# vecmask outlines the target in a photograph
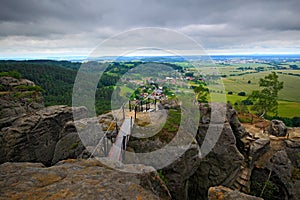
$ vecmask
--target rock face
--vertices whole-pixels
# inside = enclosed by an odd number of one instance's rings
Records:
[[[257,140],[253,142],[250,148],[249,156],[251,157],[251,161],[250,165],[254,164],[254,160],[255,161],[260,157],[267,151],[269,150],[270,142],[270,140],[268,139],[257,139]]]
[[[299,199],[300,197],[299,186],[300,188],[300,173],[299,166],[300,144],[299,140],[283,139],[277,139],[273,142],[279,143],[281,141],[282,145],[280,149],[273,149],[271,143],[271,148],[266,151],[265,150],[265,154],[260,155],[261,157],[258,162],[255,166],[252,172],[251,179],[251,193],[255,195],[261,195],[265,199],[279,200],[284,199]],[[261,191],[264,186],[265,188],[264,192]]]
[[[208,193],[208,199],[211,200],[262,200],[264,199],[248,195],[235,190],[232,190],[228,188],[221,186],[216,186],[218,187],[213,187],[209,188]]]
[[[269,133],[272,135],[279,137],[283,137],[287,135],[287,128],[283,122],[279,120],[272,120],[269,127]]]
[[[41,163],[7,163],[0,165],[0,199],[109,199],[113,199],[117,200],[122,199],[135,199],[139,200],[143,199],[147,200],[161,199],[166,200],[171,199],[168,191],[166,187],[155,171],[150,167],[138,166],[143,174],[125,173],[105,167],[100,161],[89,159],[91,160],[70,160],[62,161],[49,168],[45,168]],[[123,168],[129,168],[135,166],[120,166]]]
[[[44,107],[43,102],[43,98],[40,92],[38,91],[33,82],[25,79],[18,79],[10,77],[0,77],[0,83],[1,87],[0,94],[0,128],[6,127],[11,125],[13,121],[19,117],[31,112],[38,110]]]
[[[273,195],[277,197],[273,199],[299,199],[299,191],[300,177],[292,178],[292,174],[296,168],[293,166],[291,161],[290,161],[287,153],[286,150],[280,150],[273,155],[270,160],[267,164],[265,168],[265,174],[271,173],[270,180],[269,178],[270,185],[274,185],[271,187],[274,187]],[[264,173],[263,175],[259,175],[261,176],[264,177]]]
[[[72,108],[65,106],[53,106],[42,109],[31,114],[20,117],[13,122],[11,126],[2,129],[0,135],[0,163],[8,162],[26,162],[41,162],[48,166],[55,163],[60,160],[67,158],[75,158],[82,152],[84,148],[76,132],[75,126],[72,123]],[[82,107],[74,109],[76,112],[86,112],[85,108]]]
[[[0,83],[1,87],[0,98],[1,107],[0,112],[0,126],[1,130],[0,135],[0,163],[8,162],[41,162],[45,165],[49,166],[63,159],[70,158],[74,158],[78,157],[84,148],[78,135],[73,120],[73,114],[74,112],[83,117],[87,115],[86,109],[82,107],[72,109],[66,106],[54,106],[45,108],[43,104],[43,98],[41,94],[41,88],[30,81],[25,79],[17,79],[10,77],[0,77]]]
[[[234,109],[230,105],[219,104],[215,105],[214,111],[211,107],[203,104],[199,106],[201,115],[199,125],[198,132],[196,136],[197,143],[193,145],[179,158],[173,163],[161,170],[173,199],[207,199],[207,192],[210,187],[221,185],[232,189],[220,190],[221,196],[214,198],[233,199],[261,199],[238,192],[241,191],[259,196],[261,191],[257,188],[254,188],[252,183],[264,183],[268,177],[270,171],[272,172],[270,182],[264,195],[270,195],[271,191],[281,199],[295,199],[299,198],[296,188],[299,188],[299,181],[294,177],[299,178],[296,173],[297,172],[299,163],[297,155],[299,152],[299,142],[286,139],[283,153],[273,149],[268,135],[262,138],[255,138],[242,126]],[[215,145],[205,157],[201,158],[199,157],[205,150],[204,143],[213,144],[213,138],[207,135],[207,131],[210,127],[213,133],[221,130],[221,133]],[[149,144],[149,146],[143,145],[139,148],[145,152],[153,150],[153,146],[158,146],[161,144],[156,141],[148,141],[145,139],[142,144]],[[217,116],[213,121],[210,117],[213,111]],[[251,192],[250,188],[258,190]],[[221,115],[227,116],[222,120]],[[260,165],[260,169],[254,168]],[[226,106],[225,110],[220,107]],[[281,123],[280,127],[284,127]],[[281,130],[280,128],[275,130]]]
[[[202,104],[200,108],[201,117],[198,130],[196,137],[197,142],[188,149],[183,155],[170,165],[161,170],[165,178],[167,186],[171,194],[173,199],[183,200],[186,199],[207,199],[207,192],[209,187],[219,185],[231,186],[237,177],[244,159],[243,155],[245,146],[246,146],[242,140],[247,134],[246,130],[240,124],[233,109],[225,104],[218,104],[216,108],[215,107],[216,116],[223,114],[225,118],[211,120],[211,107]],[[208,154],[208,155],[203,158],[198,157],[201,152],[206,150],[200,150],[209,127],[214,131],[221,131],[220,137],[217,140],[216,144]],[[141,149],[146,153],[147,145],[142,145]],[[209,134],[206,140],[206,145],[211,142]],[[146,141],[143,143],[152,143],[156,141]],[[153,145],[150,146],[149,151],[153,150]],[[220,108],[225,105],[225,109]],[[160,145],[156,142],[158,146]]]
[[[235,135],[231,126],[228,119],[225,120],[228,121],[223,124],[217,124],[199,123],[199,132],[196,137],[199,145],[201,146],[206,135],[209,126],[213,126],[216,130],[223,126],[222,131],[220,136],[216,144],[206,157],[200,160],[200,163],[198,167],[195,171],[193,175],[187,178],[188,199],[207,199],[207,191],[209,187],[219,185],[223,185],[229,187],[233,184],[234,181],[237,177],[244,159],[243,155],[240,152],[237,147]]]
[[[294,167],[300,168],[300,141],[298,140],[299,141],[294,140],[290,139],[292,140],[286,140],[285,143],[286,148],[285,149],[287,153],[288,157],[292,163]]]

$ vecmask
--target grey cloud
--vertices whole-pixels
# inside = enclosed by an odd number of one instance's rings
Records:
[[[30,40],[57,40],[57,38],[69,38],[67,43],[61,45],[69,45],[71,39],[78,40],[85,40],[87,46],[93,43],[92,41],[99,41],[119,32],[133,28],[153,26],[158,27],[164,27],[178,30],[202,42],[207,48],[222,48],[230,46],[249,44],[260,42],[270,44],[275,40],[286,41],[299,41],[300,23],[299,0],[254,0],[250,1],[238,0],[229,0],[225,1],[215,0],[154,0],[150,1],[142,0],[111,1],[97,0],[89,0],[85,1],[75,0],[2,0],[0,4],[0,42],[13,36],[24,37]]]

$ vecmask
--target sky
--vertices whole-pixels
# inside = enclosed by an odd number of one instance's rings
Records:
[[[0,58],[11,58],[15,57],[30,58],[39,58],[88,56],[102,42],[108,38],[126,31],[138,28],[151,27],[165,28],[176,31],[187,36],[201,44],[204,50],[209,54],[266,54],[270,53],[277,54],[300,54],[300,0],[294,0],[200,0],[110,0],[106,1],[101,0],[0,0]],[[146,36],[142,39],[147,40]]]

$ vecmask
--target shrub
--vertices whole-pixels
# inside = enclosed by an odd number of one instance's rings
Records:
[[[162,171],[163,170],[158,170],[157,172],[161,180],[165,183],[166,183],[166,179]]]
[[[246,96],[246,93],[242,91],[243,92],[239,92],[238,95],[241,96]]]
[[[253,102],[251,100],[245,99],[247,100],[243,100],[240,102],[244,105],[253,105]]]

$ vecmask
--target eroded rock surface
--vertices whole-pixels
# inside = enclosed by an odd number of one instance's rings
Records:
[[[35,84],[31,81],[24,79],[18,79],[11,77],[0,77],[0,83],[1,87],[0,96],[0,129],[11,125],[13,121],[26,114],[40,109],[44,107],[43,98],[40,92],[35,88]]]
[[[0,163],[8,162],[41,162],[48,166],[55,163],[60,160],[68,158],[75,158],[82,152],[84,148],[80,141],[80,139],[76,133],[75,127],[71,128],[72,118],[72,108],[65,106],[53,106],[51,107],[44,108],[33,113],[22,116],[13,122],[11,126],[2,129],[0,135],[0,153],[1,151],[0,159]],[[86,108],[81,107],[74,109],[74,112],[86,112]]]
[[[51,167],[45,168],[41,163],[5,163],[0,166],[0,199],[104,199],[110,200],[129,199],[148,200],[161,199],[166,200],[171,199],[168,191],[166,187],[155,171],[151,167],[139,166],[132,166],[120,165],[121,168],[129,168],[138,167],[140,174],[126,173],[107,167],[97,160],[89,159],[91,160],[70,160],[62,161]]]
[[[215,186],[217,187],[213,187],[209,188],[208,195],[208,199],[211,200],[262,200],[264,199],[253,196],[248,195],[240,192],[236,190],[232,190],[229,188],[228,188],[221,186]]]
[[[269,127],[269,133],[272,135],[279,137],[283,137],[287,135],[287,128],[283,122],[279,120],[272,120]]]

